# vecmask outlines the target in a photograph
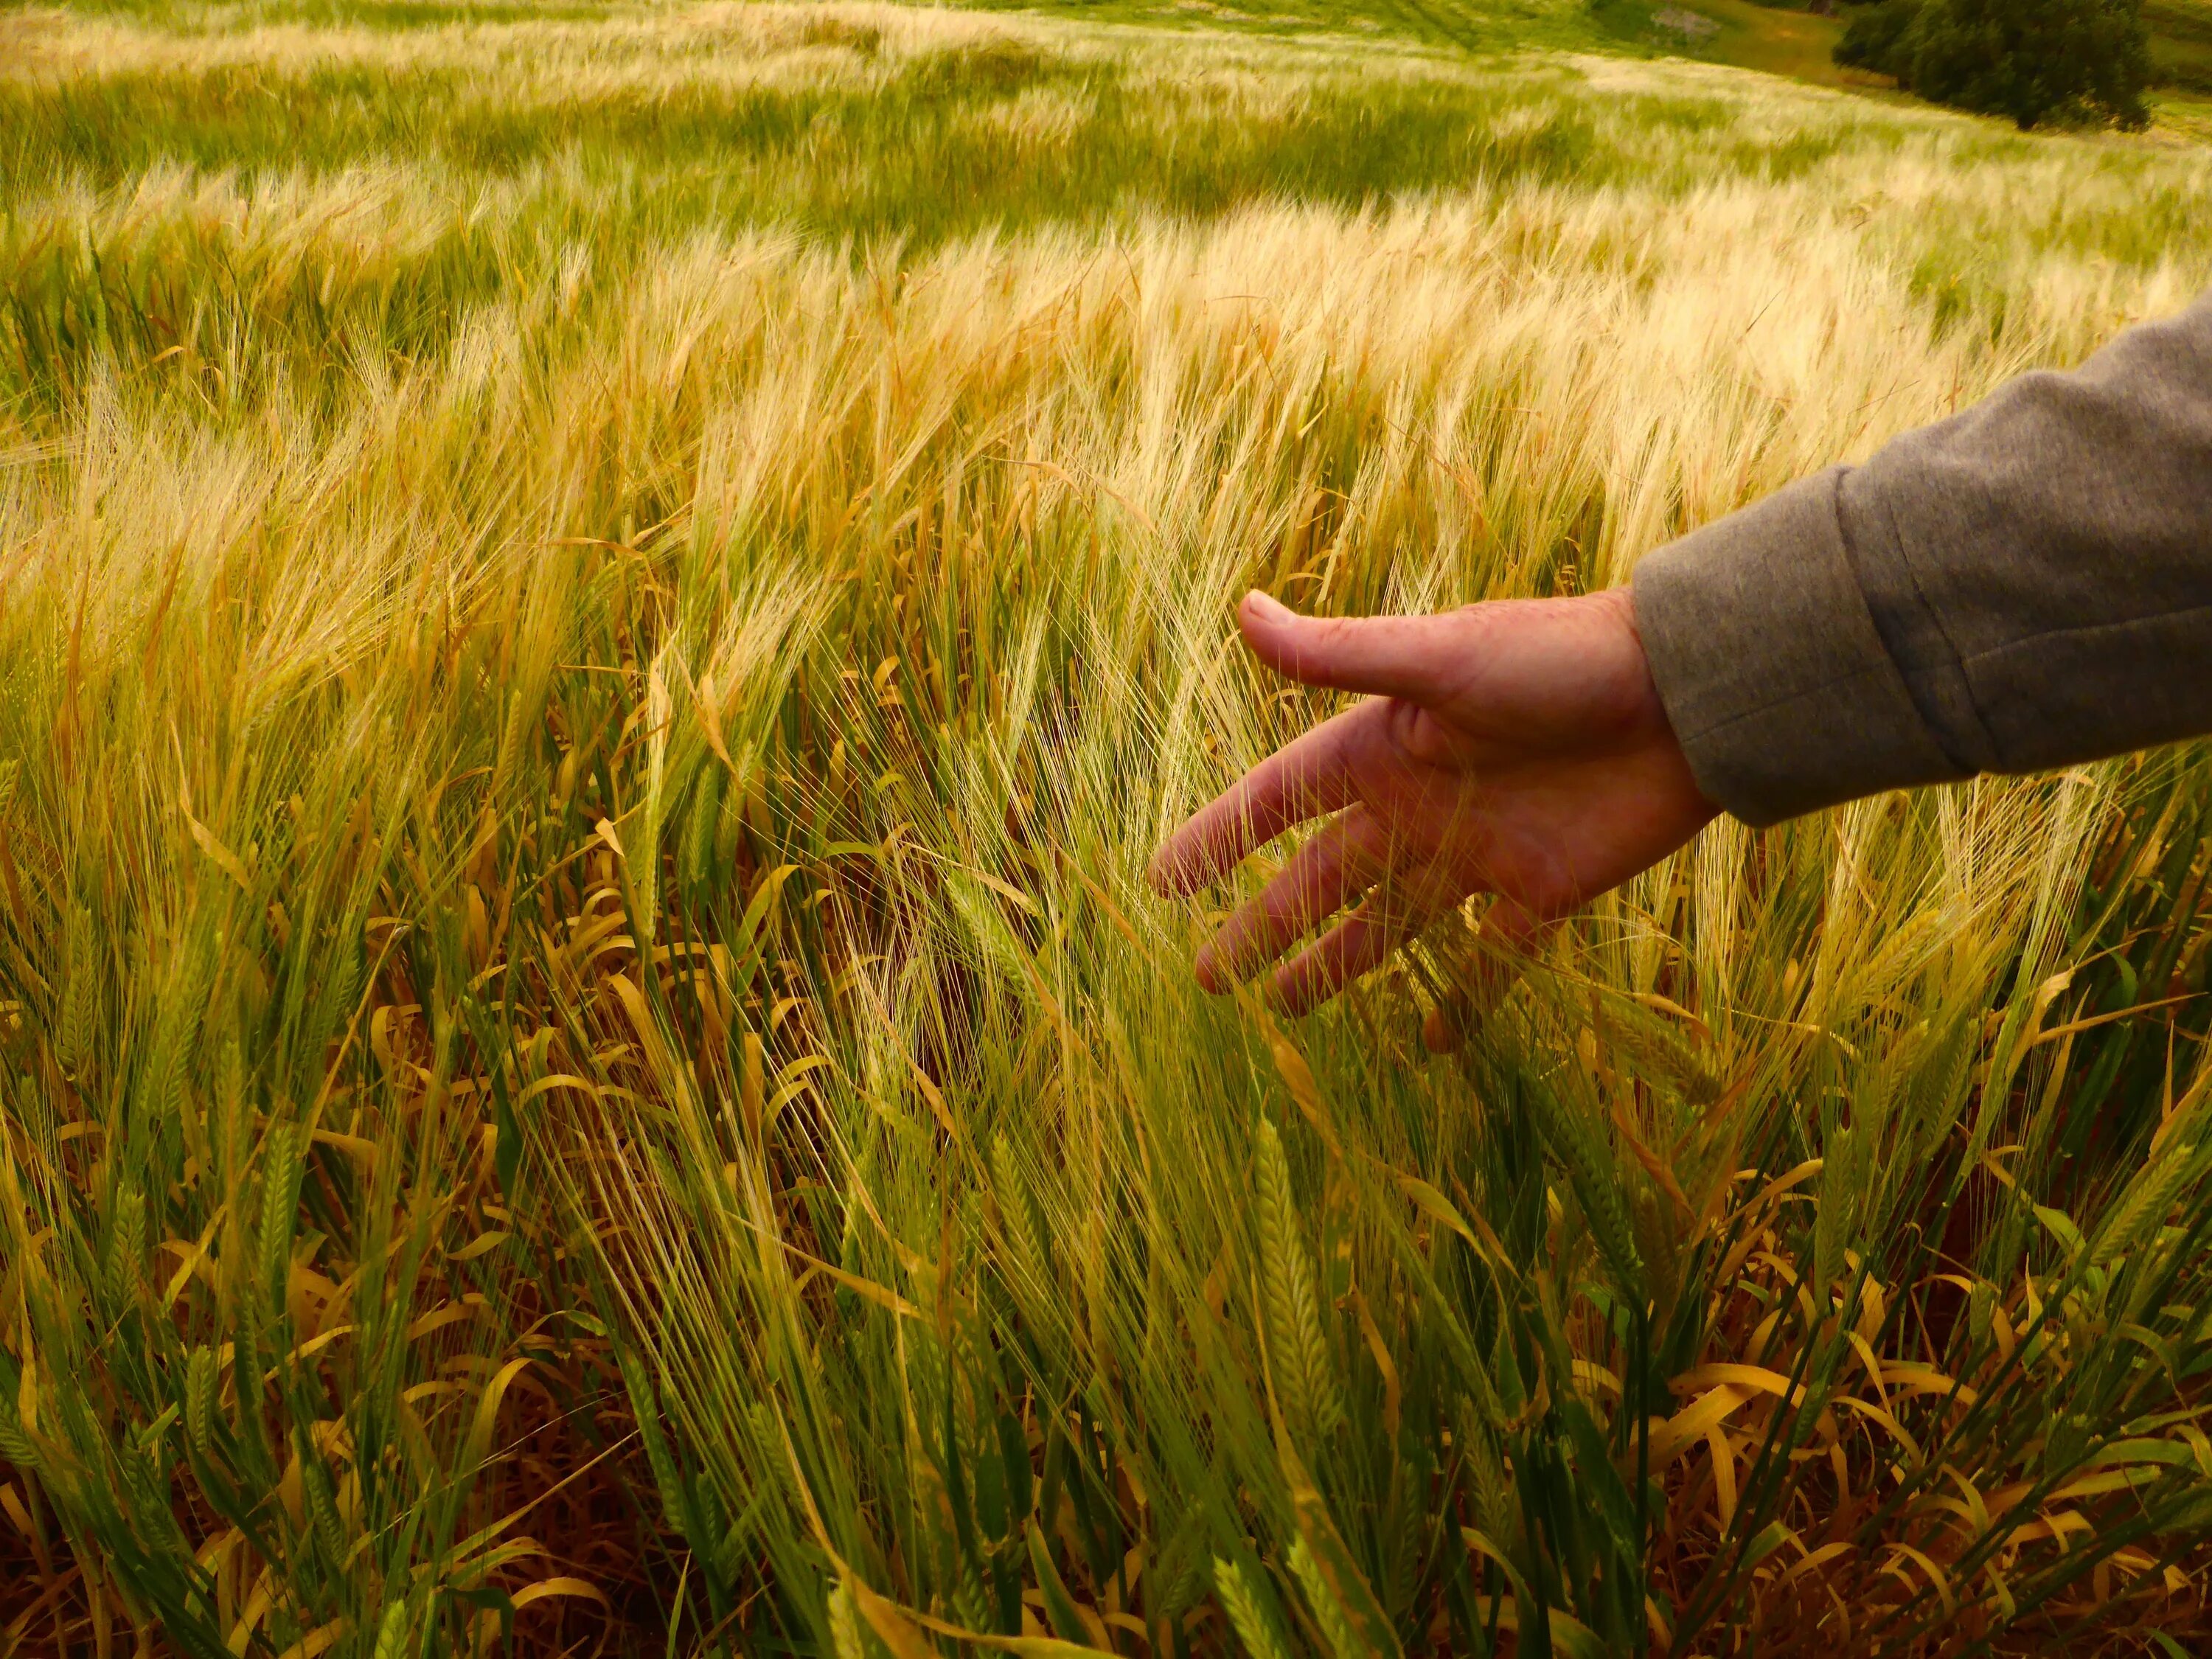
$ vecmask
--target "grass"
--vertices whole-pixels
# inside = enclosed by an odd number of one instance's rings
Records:
[[[1467,56],[1469,9],[1414,32],[1118,12],[1047,18],[842,4],[434,12],[171,5],[0,17],[0,1643],[21,1653],[412,1656],[447,1651],[1135,1654],[2190,1652],[2208,1638],[2212,1056],[2204,1047],[2212,770],[2199,750],[1865,803],[1759,836],[1727,824],[1573,922],[1484,1007],[1462,921],[1296,1027],[1195,992],[1186,963],[1207,915],[1152,900],[1137,874],[1164,829],[1327,702],[1265,683],[1231,646],[1227,605],[1255,582],[1313,610],[1359,611],[1613,583],[1670,534],[2183,302],[2212,272],[2198,151],[2050,137],[1692,65],[1582,55]]]
[[[1590,8],[1593,21],[1619,43],[1732,65],[1824,86],[1865,85],[1869,79],[1838,68],[1832,52],[1845,25],[1842,18],[1765,4],[1759,0],[1700,0],[1696,6],[1668,6],[1652,0],[1600,0]],[[1703,19],[1711,33],[1686,33],[1680,24],[1683,15]]]
[[[2154,69],[2159,84],[2193,94],[2212,94],[2212,9],[2198,0],[2146,0],[2144,15],[2151,32]]]
[[[1698,0],[1695,6],[1669,8],[1652,0],[1595,0],[1590,15],[1605,33],[1619,43],[1700,58],[1822,85],[1869,91],[1891,86],[1889,78],[1839,68],[1832,56],[1849,15],[1826,15],[1764,0]],[[2201,137],[2197,118],[2187,101],[2212,91],[2212,7],[2203,0],[2144,0],[2143,14],[2148,30],[2154,88],[2166,95],[2153,100],[2160,125],[2192,141]],[[1655,20],[1657,12],[1689,12],[1714,26],[1711,33],[1691,36]],[[2185,102],[2178,111],[2173,106],[2177,93]]]

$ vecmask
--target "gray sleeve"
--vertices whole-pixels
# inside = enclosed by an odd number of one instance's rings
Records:
[[[1702,788],[1735,817],[1759,825],[1888,788],[1996,772],[2029,772],[2212,732],[2212,295],[2176,318],[2129,331],[2074,372],[2025,374],[1964,414],[1898,438],[1864,465],[1812,476],[1646,556],[1635,571],[1635,609],[1659,690]]]

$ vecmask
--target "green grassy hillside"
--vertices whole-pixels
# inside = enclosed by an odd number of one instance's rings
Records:
[[[2212,94],[2212,6],[2203,0],[2145,0],[2144,15],[2152,33],[2153,58],[2160,83],[2193,94]]]

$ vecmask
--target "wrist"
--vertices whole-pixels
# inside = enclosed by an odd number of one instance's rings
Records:
[[[1680,743],[1650,660],[1639,623],[1632,588],[1620,586],[1588,595],[1574,602],[1587,606],[1601,644],[1593,653],[1589,665],[1595,670],[1601,696],[1616,726],[1626,735],[1642,741],[1657,736],[1678,749]]]
[[[1937,746],[1876,630],[1843,536],[1835,501],[1840,469],[1808,477],[1647,556],[1638,566],[1632,592],[1636,622],[1664,706],[1703,793],[1750,824],[1765,825],[1883,789],[1960,777],[1966,771]]]

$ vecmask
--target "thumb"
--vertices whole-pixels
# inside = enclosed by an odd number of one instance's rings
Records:
[[[1435,685],[1436,617],[1315,618],[1300,616],[1257,589],[1246,595],[1238,612],[1239,627],[1254,653],[1280,674],[1311,685],[1419,700]]]

